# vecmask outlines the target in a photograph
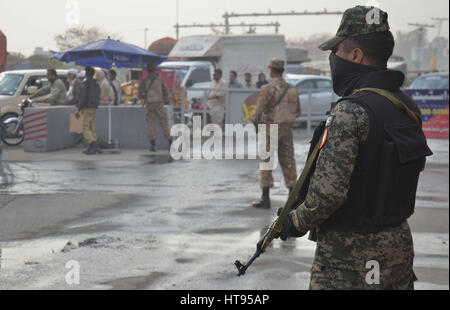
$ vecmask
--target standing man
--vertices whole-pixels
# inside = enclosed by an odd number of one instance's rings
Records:
[[[207,92],[207,108],[213,112],[209,114],[212,123],[222,126],[224,118],[224,113],[214,113],[214,111],[225,111],[225,98],[226,94],[225,91],[217,90],[212,90]],[[222,79],[222,69],[214,69],[213,79],[210,88],[219,89],[226,89],[227,85],[226,81]]]
[[[305,201],[289,214],[282,231],[281,238],[301,236],[310,230],[315,230],[317,246],[311,272],[310,289],[413,289],[416,278],[413,269],[414,254],[412,237],[407,218],[413,213],[419,174],[424,168],[426,156],[432,155],[421,128],[421,117],[419,108],[400,88],[405,78],[402,72],[387,69],[387,62],[393,52],[394,40],[389,27],[387,13],[373,7],[356,6],[345,11],[336,36],[319,47],[323,50],[332,50],[329,57],[334,91],[342,97],[332,109],[325,127],[326,137],[321,141],[322,145]]]
[[[147,112],[146,117],[147,118],[148,134],[150,141],[150,152],[156,152],[156,120],[158,120],[163,130],[164,135],[170,145],[172,142],[168,125],[168,121],[166,111],[164,104],[169,104],[168,90],[164,80],[160,77],[156,71],[156,67],[153,63],[149,63],[146,69],[149,75],[143,80],[142,80],[139,86],[139,97],[144,100],[144,105],[146,105]]]
[[[105,71],[101,70],[97,70],[95,74],[95,78],[97,81],[99,85],[100,89],[100,105],[104,105],[106,106],[114,103],[114,99],[115,97],[113,89],[110,84],[106,76],[106,75]]]
[[[258,76],[258,83],[257,81],[256,85],[258,89],[261,88],[269,83],[266,79],[266,77],[264,73],[260,73]]]
[[[237,72],[235,71],[230,71],[229,75],[229,79],[228,88],[244,88],[244,87],[237,79]]]
[[[48,69],[46,74],[48,79],[50,83],[49,85],[40,89],[34,94],[29,98],[33,99],[37,97],[40,97],[34,100],[36,102],[47,102],[51,105],[65,105],[67,101],[66,91],[67,91],[63,81],[57,77],[57,73],[55,69]]]
[[[97,108],[100,102],[100,88],[98,84],[94,78],[95,70],[91,67],[86,67],[85,71],[85,75],[86,79],[83,83],[79,100],[77,105],[78,110],[77,115],[79,118],[80,112],[83,116],[83,135],[89,144],[89,148],[82,153],[89,155],[100,153],[100,149],[97,142],[96,133],[96,128],[95,119]]]
[[[254,113],[250,119],[256,128],[260,124],[266,124],[266,144],[269,145],[270,137],[270,124],[278,124],[278,129],[278,146],[278,155],[286,186],[291,192],[297,181],[296,165],[294,157],[294,151],[292,127],[296,119],[301,113],[301,108],[297,90],[294,85],[288,84],[282,77],[284,70],[284,60],[274,58],[271,61],[269,67],[272,80],[267,86],[263,88],[258,98],[257,104]],[[265,209],[270,209],[270,199],[269,192],[273,184],[272,170],[260,170],[260,185],[262,189],[262,196],[260,201],[253,203],[253,207]]]
[[[122,98],[121,100],[122,96],[121,84],[119,80],[117,80],[117,73],[116,71],[111,69],[109,72],[110,82],[112,88],[114,93],[114,99],[113,104],[117,106],[117,105],[121,104]]]
[[[69,79],[69,72],[68,75],[68,81],[70,81],[70,84],[69,89],[67,93],[67,105],[76,105],[78,102],[80,96],[81,90],[83,84],[82,80],[78,78],[78,74],[77,70],[71,69],[70,75],[71,75]]]
[[[245,73],[245,88],[250,89],[256,88],[256,86],[252,81],[252,77],[251,73],[247,73],[249,72]]]

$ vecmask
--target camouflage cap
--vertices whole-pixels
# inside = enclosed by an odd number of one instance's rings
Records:
[[[331,50],[347,38],[378,32],[386,32],[390,30],[388,22],[388,14],[385,12],[373,6],[356,6],[346,10],[343,15],[341,22],[335,37],[325,42],[318,47],[322,50]]]
[[[269,68],[281,69],[285,69],[284,68],[285,61],[281,59],[277,58],[272,58],[270,61]]]

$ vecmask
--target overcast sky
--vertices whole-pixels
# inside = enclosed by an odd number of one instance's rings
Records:
[[[63,32],[72,24],[78,22],[86,27],[98,26],[106,31],[121,36],[123,41],[144,46],[144,29],[148,28],[148,43],[165,36],[175,37],[174,25],[177,21],[177,1],[179,10],[178,18],[179,24],[224,23],[222,16],[225,12],[243,13],[266,12],[270,9],[272,12],[301,11],[321,11],[325,8],[329,11],[343,11],[347,8],[360,4],[377,4],[382,9],[388,12],[391,30],[394,34],[398,31],[408,31],[414,29],[407,23],[414,22],[432,24],[431,17],[443,17],[448,18],[449,0],[381,0],[375,1],[335,0],[167,0],[38,0],[0,0],[0,28],[8,37],[8,50],[30,55],[37,46],[47,49],[56,49],[54,34]],[[280,33],[285,35],[287,39],[306,37],[321,33],[335,33],[339,24],[341,16],[302,16],[247,18],[236,18],[229,20],[234,23],[253,23],[280,22]],[[203,34],[211,33],[207,27],[198,29],[181,29],[180,35]],[[448,37],[448,22],[444,22],[441,34]],[[258,28],[257,33],[269,33],[275,31],[271,28]],[[234,28],[232,33],[241,34],[245,31],[241,28]],[[429,30],[430,37],[437,34],[437,28]]]

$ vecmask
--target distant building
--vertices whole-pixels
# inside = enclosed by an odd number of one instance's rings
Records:
[[[49,51],[45,51],[42,47],[36,47],[34,51],[34,55],[43,56],[50,56],[53,54]]]

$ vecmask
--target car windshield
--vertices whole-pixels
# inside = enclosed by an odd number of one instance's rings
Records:
[[[13,96],[15,93],[20,84],[24,77],[23,75],[13,74],[1,74],[0,77],[0,95],[2,95]]]
[[[417,78],[412,84],[410,88],[415,89],[448,89],[449,87],[449,79],[448,75],[432,75],[428,76],[425,76]]]
[[[290,84],[296,85],[299,81],[300,80],[290,79],[286,79],[286,82]]]

